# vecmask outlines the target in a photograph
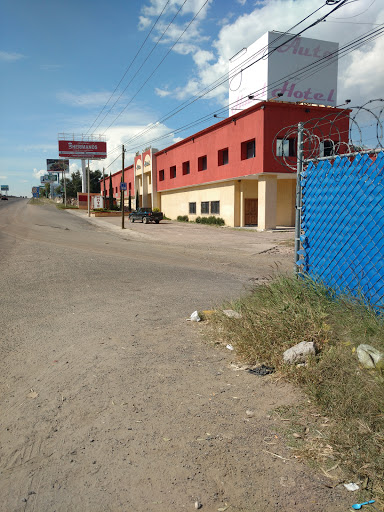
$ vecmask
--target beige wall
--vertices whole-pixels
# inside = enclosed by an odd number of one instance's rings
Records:
[[[230,226],[234,226],[234,217],[235,187],[235,183],[231,181],[219,184],[199,186],[198,188],[161,192],[161,209],[164,215],[172,219],[176,219],[180,215],[187,215],[192,222],[197,216],[208,216],[212,214],[201,215],[200,203],[207,201],[220,201],[220,212],[217,216],[223,218],[226,224]],[[196,215],[189,214],[189,202],[196,202]]]
[[[181,189],[159,193],[160,199],[159,206],[164,215],[174,220],[180,215],[187,215],[192,222],[198,216],[202,216],[200,207],[200,203],[206,201],[220,201],[220,212],[219,217],[223,218],[227,226],[244,226],[245,217],[244,204],[245,199],[259,199],[259,207],[272,208],[271,214],[276,225],[287,226],[294,226],[295,216],[295,180],[282,179],[278,180],[275,176],[266,176],[265,181],[277,183],[277,189],[271,199],[268,194],[268,187],[262,186],[266,183],[261,183],[256,179],[244,179],[209,185],[200,185],[195,188]],[[189,202],[196,202],[196,215],[189,214]],[[259,220],[259,224],[266,221],[264,213]],[[274,228],[267,223],[263,229]],[[261,197],[259,193],[260,186],[263,193]]]
[[[283,179],[277,181],[277,202],[276,221],[277,225],[282,226],[295,226],[295,206],[296,184],[296,180]]]

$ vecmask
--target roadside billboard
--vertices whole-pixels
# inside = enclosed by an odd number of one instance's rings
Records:
[[[65,173],[69,172],[69,160],[67,159],[48,159],[46,160],[47,164],[47,171],[50,172],[65,172]]]
[[[1,185],[1,191],[9,191],[9,186],[7,185]]]
[[[267,100],[275,98],[285,102],[294,102],[333,106],[337,106],[338,47],[338,43],[308,38],[275,32],[268,32],[247,48],[245,48],[231,59],[229,65],[230,78],[229,83],[229,115],[254,105],[257,100]],[[282,95],[276,98],[278,94]]]
[[[61,157],[75,159],[87,159],[91,160],[100,159],[105,159],[107,156],[107,145],[105,141],[78,141],[58,140],[59,150],[59,156]]]

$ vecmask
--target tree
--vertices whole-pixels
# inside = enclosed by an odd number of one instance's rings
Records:
[[[79,170],[72,173],[70,178],[66,178],[66,193],[67,197],[72,198],[77,198],[77,193],[82,191],[82,177]],[[102,174],[99,170],[94,171],[90,170],[90,193],[96,193],[100,192],[100,181]],[[63,178],[60,181],[60,186],[58,192],[63,195],[64,185]]]
[[[91,169],[90,174],[90,192],[93,193],[100,193],[101,189],[100,185],[100,181],[102,177],[102,172],[99,170],[92,171]]]

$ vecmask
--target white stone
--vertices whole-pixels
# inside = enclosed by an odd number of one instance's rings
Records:
[[[284,362],[289,364],[302,363],[307,360],[308,356],[316,354],[316,350],[313,342],[308,342],[304,341],[290,348],[284,352],[283,356]]]

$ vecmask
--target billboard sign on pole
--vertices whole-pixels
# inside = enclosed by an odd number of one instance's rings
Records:
[[[46,160],[47,164],[47,171],[50,172],[65,172],[65,173],[69,172],[69,160],[67,159],[48,159]]]
[[[61,157],[75,159],[87,159],[91,160],[100,159],[105,159],[107,156],[107,145],[105,141],[81,141],[58,140],[59,150],[59,156]]]
[[[9,186],[7,185],[1,185],[1,191],[9,191]]]

